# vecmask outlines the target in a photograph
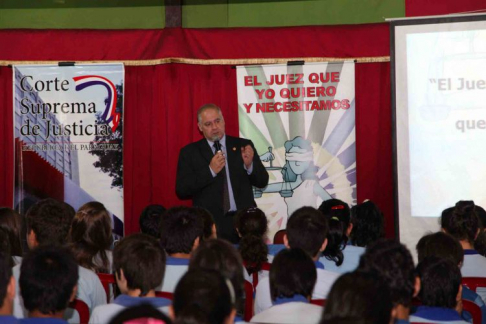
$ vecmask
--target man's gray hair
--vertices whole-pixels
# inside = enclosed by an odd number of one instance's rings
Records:
[[[201,121],[201,114],[205,111],[209,109],[213,109],[217,111],[222,118],[223,116],[221,110],[218,106],[212,103],[208,103],[210,104],[206,104],[200,107],[197,112],[197,122],[200,123]]]

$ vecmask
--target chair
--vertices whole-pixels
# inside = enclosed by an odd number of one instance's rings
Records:
[[[253,283],[252,284],[255,290],[258,284],[259,280],[258,272],[253,272],[252,275],[252,279]],[[266,262],[262,262],[262,267],[260,271],[270,271],[271,263]],[[244,260],[243,264],[246,269],[247,267],[248,263],[245,261]]]
[[[273,244],[284,244],[284,240],[283,240],[285,233],[286,235],[286,230],[284,229],[282,230],[277,231],[275,235],[274,234]]]
[[[159,291],[155,291],[156,297],[159,297],[168,299],[173,300],[173,293],[169,292]]]
[[[90,316],[89,309],[89,308],[86,303],[81,300],[77,299],[73,300],[75,301],[70,302],[68,307],[73,309],[77,311],[79,315],[80,320],[80,324],[87,324],[89,321]]]
[[[473,324],[478,324],[482,323],[482,315],[480,307],[473,302],[466,300],[462,299],[463,306],[463,310],[469,312],[471,315],[473,319]]]
[[[105,291],[107,299],[107,302],[110,302],[110,285],[113,285],[113,290],[111,291],[115,291],[116,282],[115,277],[113,274],[101,273],[97,273],[98,276]]]
[[[482,287],[486,287],[486,277],[463,277],[462,280],[462,284],[469,288],[471,290],[477,293],[477,288]]]
[[[319,306],[325,307],[326,301],[326,299],[311,299],[310,302],[312,304]]]
[[[250,322],[250,321],[253,316],[254,295],[254,288],[252,284],[248,281],[246,280],[244,281],[245,297],[244,318],[245,323],[246,322]]]

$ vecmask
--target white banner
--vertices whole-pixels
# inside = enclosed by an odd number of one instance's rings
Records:
[[[122,157],[123,137],[123,100],[124,68],[122,64],[93,64],[70,66],[44,65],[19,65],[13,67],[13,73],[15,152],[15,183],[14,204],[19,212],[24,213],[27,208],[37,200],[49,197],[64,201],[77,209],[86,202],[97,201],[103,203],[113,216],[114,233],[122,237],[124,216],[123,203],[123,161]]]
[[[240,136],[251,139],[255,146],[270,175],[269,185],[263,190],[254,188],[254,195],[259,208],[265,211],[269,222],[269,240],[279,229],[285,229],[288,217],[297,209],[303,206],[319,207],[323,200],[334,198],[340,199],[350,204],[356,204],[355,101],[355,77],[354,62],[342,63],[316,63],[301,65],[278,65],[238,67],[237,74]]]

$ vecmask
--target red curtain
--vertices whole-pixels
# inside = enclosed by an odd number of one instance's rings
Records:
[[[236,70],[228,65],[163,64],[150,66],[127,66],[125,83],[124,162],[124,196],[126,234],[138,231],[138,215],[147,204],[159,203],[167,207],[183,203],[175,196],[175,174],[179,148],[201,137],[196,126],[196,109],[204,103],[213,102],[221,107],[225,116],[227,133],[238,136]],[[157,59],[171,56],[201,58],[292,57],[335,57],[388,56],[388,24],[380,25],[288,28],[276,29],[196,30],[132,31],[0,31],[0,48],[9,43],[9,50],[0,54],[0,59],[47,60],[72,61],[76,60]],[[385,211],[387,236],[394,236],[390,93],[390,63],[364,63],[356,65],[356,124],[358,201],[371,198]],[[0,142],[0,205],[11,205],[13,182],[13,130],[11,69],[3,66],[0,70],[0,123],[2,138]]]

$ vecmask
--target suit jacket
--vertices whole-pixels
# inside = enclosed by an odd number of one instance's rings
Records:
[[[214,154],[206,139],[192,143],[182,148],[179,155],[176,183],[176,194],[181,199],[193,199],[193,205],[205,208],[213,215],[218,231],[218,236],[225,238],[233,231],[233,220],[224,218],[223,203],[223,170],[214,178],[210,172],[209,165]],[[267,186],[269,177],[251,141],[249,140],[226,135],[226,146],[227,164],[229,168],[231,185],[237,209],[241,209],[256,206],[253,195],[252,186],[260,188]],[[241,148],[247,145],[251,145],[254,151],[253,170],[249,176],[246,170],[241,154]]]

